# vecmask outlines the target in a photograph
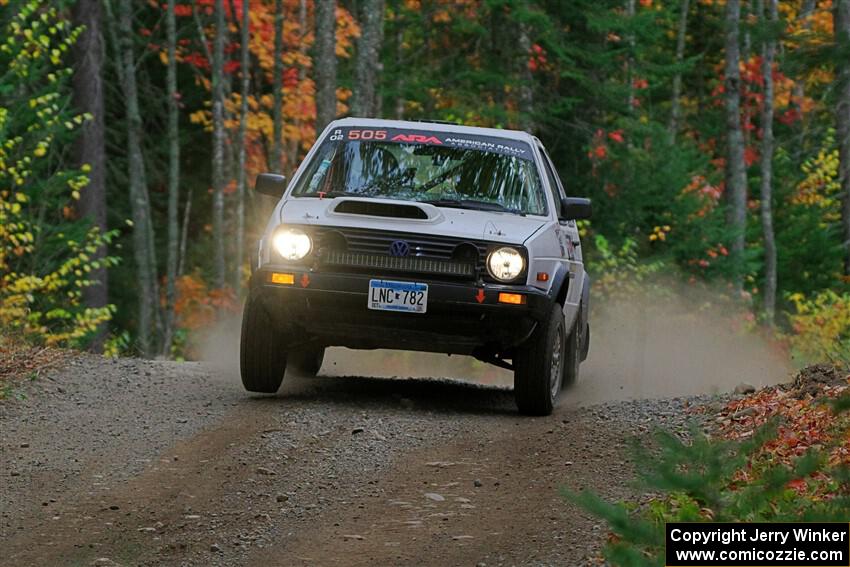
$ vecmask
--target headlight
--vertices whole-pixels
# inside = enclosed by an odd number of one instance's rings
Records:
[[[275,249],[284,259],[292,261],[302,259],[310,253],[312,246],[312,242],[309,236],[301,230],[293,228],[288,228],[276,232],[273,238],[273,245]]]
[[[503,247],[497,249],[490,253],[487,262],[488,269],[491,276],[498,280],[505,282],[513,280],[522,273],[524,266],[524,258],[515,248]]]

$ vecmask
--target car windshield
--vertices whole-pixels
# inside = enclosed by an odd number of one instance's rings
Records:
[[[539,176],[528,145],[521,141],[475,136],[458,137],[452,134],[389,129],[367,130],[347,128],[336,130],[327,138],[313,158],[291,194],[296,197],[327,197],[346,196],[384,198],[432,203],[437,206],[537,215],[546,215],[546,203]]]

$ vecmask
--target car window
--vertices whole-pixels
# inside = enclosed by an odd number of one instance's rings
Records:
[[[539,215],[546,215],[547,205],[542,185],[529,145],[521,141],[492,139],[480,136],[457,136],[445,133],[384,130],[341,129],[324,141],[291,194],[295,197],[337,195],[386,198],[429,202],[438,206],[471,208]]]
[[[539,149],[543,158],[544,167],[549,184],[551,193],[552,193],[556,206],[561,202],[561,198],[565,196],[550,160],[545,150],[542,146],[538,146]]]

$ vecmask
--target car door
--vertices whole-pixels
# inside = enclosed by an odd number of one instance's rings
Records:
[[[567,219],[561,219],[559,214],[558,226],[554,229],[560,245],[563,259],[568,263],[571,281],[568,289],[564,308],[566,321],[568,328],[572,326],[578,306],[582,301],[587,281],[584,268],[578,229],[575,220]],[[538,148],[543,159],[543,163],[546,175],[557,206],[561,201],[566,194],[552,162],[544,147],[538,143]]]

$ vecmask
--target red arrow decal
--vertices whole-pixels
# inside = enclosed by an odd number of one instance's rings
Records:
[[[310,280],[309,276],[306,273],[302,275],[300,282],[302,288],[305,288],[309,286]]]
[[[476,300],[480,303],[483,303],[485,296],[484,289],[480,287],[476,296]]]

